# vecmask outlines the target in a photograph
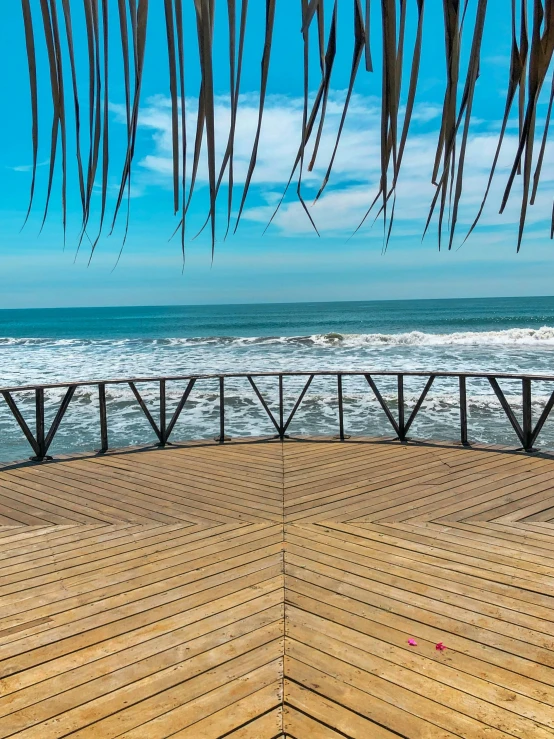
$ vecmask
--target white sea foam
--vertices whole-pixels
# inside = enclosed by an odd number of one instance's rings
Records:
[[[149,377],[203,373],[293,370],[350,370],[405,369],[554,374],[554,327],[514,328],[499,331],[372,333],[344,334],[331,332],[306,336],[160,338],[156,339],[0,338],[0,386],[137,376]],[[455,438],[459,435],[459,401],[456,380],[439,379],[433,385],[410,432],[417,436]],[[515,435],[487,381],[468,381],[468,401],[470,432],[472,439],[502,443],[515,443]],[[78,389],[56,438],[54,452],[98,447],[98,404],[97,389]],[[108,419],[111,444],[119,446],[152,440],[152,432],[128,386],[111,384],[108,388]],[[337,433],[336,379],[315,379],[290,427],[293,433]],[[272,425],[245,379],[226,383],[227,430],[232,437],[273,433]],[[349,433],[390,434],[389,423],[363,378],[344,378],[345,423]],[[177,438],[198,438],[216,435],[218,428],[218,383],[198,382],[175,431]],[[27,454],[26,441],[0,398],[0,460],[22,458]],[[538,418],[554,386],[537,382],[533,384],[533,418]],[[377,383],[393,413],[397,413],[395,378],[377,378]],[[425,381],[407,378],[405,390],[406,413],[415,405]],[[505,382],[502,386],[515,413],[521,413],[521,384]],[[300,378],[285,379],[285,405],[290,411],[303,384]],[[155,417],[158,411],[158,386],[153,383],[140,386],[142,395]],[[32,423],[34,412],[33,393],[15,393],[24,416]],[[275,410],[277,401],[275,379],[259,379],[259,388]],[[52,419],[63,397],[63,389],[47,392],[47,421]],[[167,384],[168,414],[175,407],[184,388],[182,383]],[[554,446],[554,419],[545,425],[540,440]]]
[[[416,331],[394,334],[344,334],[332,333],[308,337],[315,343],[320,345],[339,344],[346,346],[394,345],[403,346],[446,346],[450,345],[487,346],[492,344],[503,345],[529,345],[533,346],[539,344],[554,346],[554,327],[544,326],[538,329],[524,328],[515,328],[498,331],[458,332],[439,334]]]
[[[158,347],[170,346],[175,347],[221,345],[226,346],[283,345],[311,345],[323,347],[341,346],[345,347],[370,346],[444,346],[454,345],[475,346],[505,345],[554,346],[554,327],[544,326],[538,329],[528,328],[514,328],[496,331],[475,331],[444,333],[427,333],[419,331],[385,334],[387,333],[345,334],[333,332],[303,336],[236,337],[228,336],[142,339],[138,338],[122,339],[64,339],[30,337],[24,338],[0,337],[0,346],[30,346],[42,347],[70,346],[125,347],[150,345]]]

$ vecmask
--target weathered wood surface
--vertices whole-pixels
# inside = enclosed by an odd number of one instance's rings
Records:
[[[339,737],[480,738],[513,737],[545,739],[554,733],[554,459],[454,446],[347,441],[343,443],[298,441],[198,446],[102,456],[0,470],[0,738],[52,739],[56,737],[152,739],[170,737],[254,739]]]

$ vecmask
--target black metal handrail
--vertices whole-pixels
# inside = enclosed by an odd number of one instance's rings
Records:
[[[225,434],[225,380],[246,378],[275,429],[277,438],[285,438],[290,425],[311,384],[315,377],[335,377],[337,384],[338,422],[339,440],[347,438],[344,425],[343,386],[345,377],[363,377],[383,410],[398,440],[406,442],[408,432],[421,408],[436,378],[458,379],[459,396],[460,440],[463,445],[468,445],[467,383],[468,379],[488,381],[497,398],[521,445],[521,449],[527,452],[534,452],[534,445],[554,405],[554,390],[546,403],[534,426],[532,415],[532,381],[554,382],[554,375],[467,372],[374,370],[369,372],[349,370],[323,370],[319,371],[299,371],[203,374],[154,377],[141,377],[18,386],[0,388],[0,393],[25,436],[34,453],[33,460],[40,461],[48,458],[48,451],[76,391],[79,387],[96,387],[98,391],[99,410],[100,454],[109,450],[106,386],[128,384],[157,438],[159,447],[167,445],[176,424],[196,384],[204,380],[217,380],[219,385],[219,433],[215,440],[222,444],[228,439]],[[522,423],[517,419],[497,380],[517,380],[521,382],[522,404]],[[406,421],[406,406],[404,398],[404,377],[427,377],[427,382]],[[30,391],[35,393],[35,432],[31,431],[14,399],[13,394]],[[375,382],[374,377],[396,377],[398,414],[396,419]],[[285,419],[284,404],[284,378],[303,377],[306,381],[289,415]],[[45,425],[45,390],[66,388],[64,397],[48,430]],[[256,384],[256,378],[276,378],[278,382],[278,419]],[[137,384],[159,382],[159,417],[155,419],[138,389]],[[189,381],[169,421],[167,415],[166,387],[168,382]]]

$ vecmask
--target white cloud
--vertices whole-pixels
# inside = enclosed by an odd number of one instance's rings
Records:
[[[325,125],[316,163],[312,172],[307,172],[307,163],[311,157],[314,135],[307,151],[303,182],[303,193],[321,234],[350,234],[360,221],[377,192],[380,173],[380,105],[376,98],[353,95],[329,184],[320,199],[313,207],[312,202],[325,174],[332,152],[343,106],[344,91],[334,91],[330,96]],[[303,103],[301,99],[283,96],[269,96],[266,103],[258,157],[244,219],[266,225],[288,179],[298,148]],[[415,108],[397,191],[394,236],[421,235],[435,189],[431,182],[432,168],[436,151],[440,106],[423,102]],[[471,133],[466,155],[462,200],[459,215],[459,234],[463,237],[479,208],[497,143],[497,134],[490,131],[490,123],[476,118],[472,121]],[[152,150],[139,160],[140,168],[149,182],[168,187],[172,170],[171,145],[171,107],[168,98],[157,96],[146,101],[141,111],[139,125],[152,133]],[[481,220],[483,226],[510,227],[510,234],[519,220],[519,195],[521,178],[517,178],[506,212],[500,217],[498,210],[517,145],[517,132],[509,128],[486,209]],[[234,149],[235,182],[240,186],[246,177],[258,116],[258,97],[250,94],[241,97]],[[312,227],[296,197],[296,185],[294,181],[273,225],[283,233],[293,235],[312,232]],[[528,225],[549,221],[552,204],[553,157],[551,146],[547,147],[536,204],[528,209]],[[228,98],[217,98],[215,113],[217,158],[221,161],[227,141],[230,113]],[[196,119],[196,101],[187,99],[188,172],[191,173]],[[200,187],[207,183],[206,156],[203,152],[197,182]],[[121,121],[125,121],[125,112],[121,106],[111,106]],[[374,218],[371,214],[365,224],[369,228]],[[435,131],[428,130],[436,119]],[[138,192],[144,191],[139,180]]]
[[[24,165],[7,166],[7,168],[17,172],[31,172],[33,168],[32,164],[26,164]],[[37,167],[41,167],[49,164],[50,160],[51,159],[47,159],[43,161],[38,163],[37,162]]]

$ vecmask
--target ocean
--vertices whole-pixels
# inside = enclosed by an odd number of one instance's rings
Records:
[[[227,372],[336,369],[349,370],[440,370],[554,374],[554,297],[510,298],[241,305],[98,308],[0,311],[0,386],[109,378]],[[456,380],[436,380],[411,430],[412,437],[454,439],[459,437],[458,393]],[[51,448],[51,453],[92,450],[99,446],[97,393],[85,388],[77,391]],[[487,381],[471,380],[468,385],[469,435],[475,441],[514,444],[518,441]],[[123,446],[154,441],[153,433],[128,386],[108,386],[108,422],[111,446]],[[336,380],[318,379],[313,382],[291,426],[290,433],[337,434]],[[344,379],[344,410],[346,433],[374,435],[391,433],[387,420],[362,377]],[[272,434],[272,426],[247,382],[237,379],[226,384],[227,433],[231,436]],[[218,433],[217,382],[198,383],[174,432],[174,438],[210,438]],[[0,461],[23,459],[31,454],[25,438],[0,397]],[[554,382],[533,384],[533,414],[536,419],[554,387]],[[521,414],[521,384],[506,381],[501,385],[516,414]],[[425,379],[407,379],[405,399],[407,410],[415,403]],[[34,401],[31,392],[14,395],[30,425],[33,419]],[[285,381],[285,405],[291,409],[302,383],[292,377]],[[47,391],[47,426],[55,414],[64,391]],[[184,383],[169,383],[167,394],[168,416],[179,399]],[[376,381],[396,413],[395,386],[391,380]],[[554,421],[548,421],[539,440],[542,447],[554,448]],[[144,399],[157,414],[157,386],[144,385]],[[270,403],[277,400],[276,380],[258,382]]]

